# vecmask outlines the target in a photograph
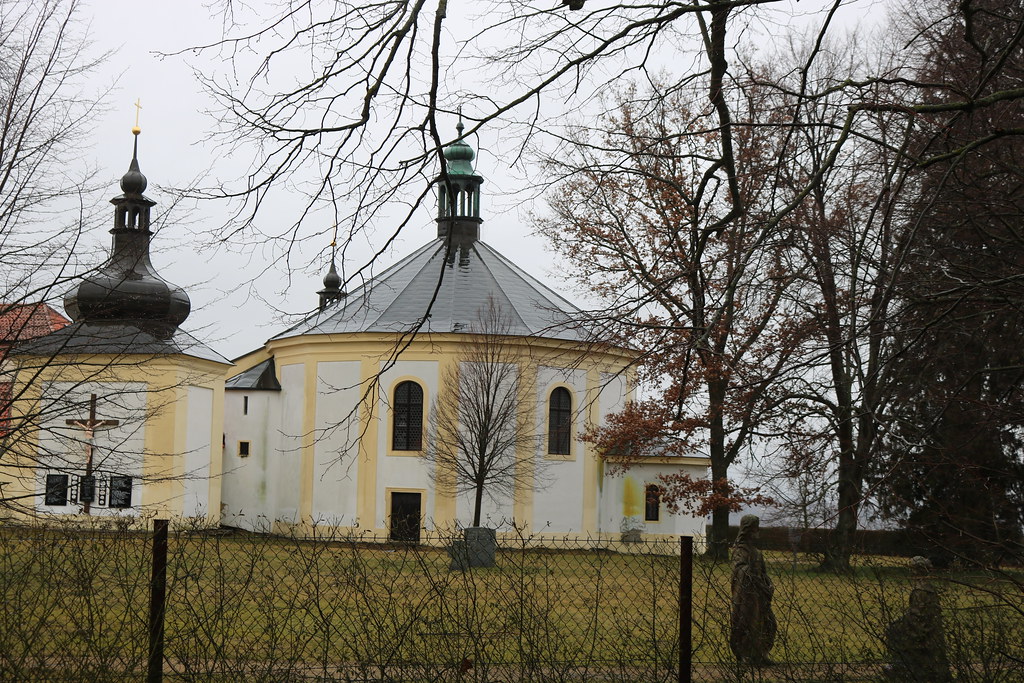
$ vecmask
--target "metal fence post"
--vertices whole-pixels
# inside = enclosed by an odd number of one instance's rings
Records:
[[[164,622],[168,536],[168,519],[156,519],[154,523],[152,554],[152,575],[150,588],[149,637],[147,683],[158,683],[162,682],[164,639]]]
[[[691,683],[692,679],[692,584],[693,540],[692,536],[681,536],[680,541],[680,569],[679,592],[679,658],[678,683]]]

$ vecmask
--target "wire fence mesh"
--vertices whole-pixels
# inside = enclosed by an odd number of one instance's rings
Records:
[[[679,641],[680,561],[678,540],[624,544],[596,539],[500,537],[493,568],[459,567],[444,547],[389,544],[371,536],[318,535],[308,538],[174,529],[169,539],[163,672],[165,680],[337,681],[681,681]],[[0,527],[0,680],[140,680],[146,670],[151,534],[114,529]],[[768,665],[750,666],[738,662],[730,647],[730,563],[693,561],[692,681],[872,681],[884,679],[893,654],[886,647],[887,630],[904,615],[915,581],[902,560],[861,556],[853,573],[841,576],[816,572],[816,558],[767,553],[768,570],[774,585],[773,610],[779,627]],[[941,597],[945,658],[956,681],[1024,681],[1024,575],[1018,571],[987,572],[962,570],[935,577]]]

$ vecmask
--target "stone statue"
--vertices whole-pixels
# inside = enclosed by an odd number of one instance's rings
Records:
[[[951,680],[950,668],[947,657],[939,593],[935,586],[927,579],[932,565],[925,557],[915,557],[910,560],[911,573],[916,576],[906,612],[886,628],[885,639],[890,661],[885,671],[888,680],[910,683],[946,683]]]
[[[759,518],[754,515],[744,515],[741,520],[739,533],[732,551],[730,646],[738,661],[756,665],[770,664],[768,656],[775,640],[777,625],[771,606],[774,589],[762,555],[755,545],[759,528]]]

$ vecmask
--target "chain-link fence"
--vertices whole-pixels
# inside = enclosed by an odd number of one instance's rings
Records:
[[[891,659],[891,625],[903,618],[915,581],[902,560],[861,557],[851,575],[818,574],[815,558],[767,553],[767,569],[774,585],[772,607],[779,629],[767,663],[739,664],[729,645],[731,605],[731,565],[693,559],[691,587],[679,541],[625,544],[591,539],[539,539],[516,535],[500,536],[494,567],[464,567],[443,547],[387,544],[366,536],[297,538],[252,534],[172,530],[169,538],[161,670],[165,680],[270,681],[678,681],[824,681],[879,681]],[[153,544],[151,535],[123,530],[0,527],[0,680],[142,680],[147,670]],[[947,572],[938,578],[947,665],[958,681],[1024,681],[1024,578],[1020,572]],[[692,604],[692,665],[679,655],[680,607]]]

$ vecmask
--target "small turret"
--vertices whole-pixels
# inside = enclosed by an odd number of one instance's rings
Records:
[[[460,117],[457,127],[458,139],[444,150],[445,170],[437,179],[439,201],[438,206],[438,238],[451,236],[453,242],[460,244],[469,244],[479,239],[482,220],[480,216],[480,188],[484,179],[475,173],[472,163],[475,158],[475,153],[472,147],[463,140],[464,125]]]
[[[323,311],[330,306],[346,297],[347,293],[341,289],[342,280],[337,271],[333,254],[332,255],[331,264],[328,272],[323,279],[324,289],[318,291],[319,299],[319,310]]]

